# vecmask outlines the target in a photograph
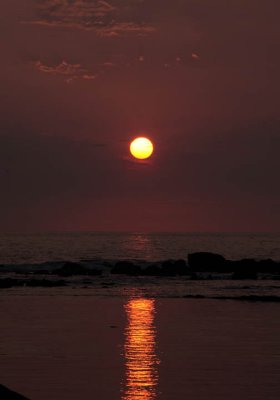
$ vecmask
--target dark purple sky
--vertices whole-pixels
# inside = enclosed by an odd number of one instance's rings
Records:
[[[185,231],[279,231],[280,221],[280,121],[279,114],[280,26],[279,22],[280,4],[278,0],[115,0],[111,1],[75,0],[10,0],[1,2],[0,25],[1,64],[0,152],[0,218],[2,231],[78,230]],[[147,163],[133,161],[129,154],[129,141],[139,134],[147,134],[155,143],[155,154]]]

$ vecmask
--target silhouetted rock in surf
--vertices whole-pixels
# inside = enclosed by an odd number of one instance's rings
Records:
[[[161,274],[165,276],[174,276],[176,275],[174,270],[173,269],[173,262],[171,261],[163,261],[161,265]]]
[[[229,300],[238,301],[257,302],[280,302],[280,297],[271,295],[264,296],[260,295],[253,295],[233,296],[206,296],[198,294],[196,295],[192,295],[188,294],[184,296],[183,297],[183,298],[190,299],[203,299],[210,300],[208,299],[215,300]]]
[[[277,262],[270,259],[258,261],[254,259],[247,258],[235,261],[227,260],[222,256],[218,254],[205,252],[195,253],[189,254],[188,259],[188,263],[190,267],[191,271],[198,272],[206,272],[229,273],[234,273],[233,279],[257,279],[257,273],[272,274],[280,274],[280,262]]]
[[[280,302],[280,297],[271,295],[264,296],[258,295],[244,295],[242,296],[221,296],[209,297],[210,299],[219,300],[233,300],[238,301],[257,302]]]
[[[190,270],[184,260],[178,259],[180,260],[172,260],[164,261],[159,265],[155,263],[148,266],[141,271],[141,275],[148,276],[166,276],[166,277],[189,275],[191,274]]]
[[[10,277],[2,275],[0,279],[0,288],[4,289],[13,287],[32,286],[51,287],[67,285],[67,280],[58,280],[57,276],[61,277],[106,275],[109,271],[113,274],[120,274],[134,276],[174,277],[185,276],[194,280],[199,279],[203,280],[218,279],[260,279],[280,279],[280,261],[275,261],[271,259],[258,260],[247,258],[239,260],[227,260],[221,255],[209,252],[198,252],[189,254],[188,259],[188,265],[184,259],[172,260],[168,260],[160,262],[142,263],[139,265],[131,261],[119,261],[114,264],[108,262],[98,263],[97,267],[94,261],[85,260],[80,262],[54,262],[32,265],[23,264],[19,266],[7,265],[0,272],[13,273]],[[47,276],[38,276],[42,274]]]
[[[118,261],[114,266],[111,271],[112,274],[116,274],[135,275],[140,275],[141,273],[141,268],[133,263],[128,261]]]
[[[32,273],[35,275],[49,275],[50,273],[51,272],[45,269],[39,269],[37,270],[36,270]]]
[[[166,261],[162,262],[161,267],[161,274],[165,276],[190,275],[190,271],[185,261],[186,260],[178,259],[180,260],[172,261]]]
[[[232,279],[235,280],[241,280],[250,279],[254,280],[258,279],[258,274],[256,272],[252,271],[247,271],[243,270],[245,271],[235,271],[232,275]]]
[[[234,261],[230,261],[229,264],[230,268],[233,272],[232,279],[240,280],[243,279],[257,279],[258,275],[257,274],[260,268],[260,263],[254,259],[240,259],[242,260]]]
[[[174,262],[173,266],[176,272],[176,275],[190,275],[191,273],[189,267],[184,259],[180,259],[175,261]]]
[[[15,392],[0,384],[0,399],[3,400],[29,400],[28,398]]]
[[[147,276],[162,276],[161,269],[159,266],[155,264],[151,264],[142,270],[141,274]]]
[[[252,271],[257,272],[258,270],[258,262],[254,259],[240,259],[242,260],[234,261],[230,261],[228,262],[231,269],[235,272],[241,272],[248,271],[248,272]]]
[[[0,279],[0,288],[5,289],[15,287],[49,287],[58,287],[65,286],[66,282],[63,280],[58,280],[36,279],[22,279],[6,278],[4,279]]]
[[[78,263],[70,262],[66,262],[62,267],[53,271],[52,273],[59,276],[67,277],[75,275],[99,275],[102,273],[98,270],[93,269],[89,269]]]
[[[277,262],[271,259],[263,259],[265,260],[260,260],[258,263],[258,272],[263,273],[280,274],[280,262]]]
[[[63,280],[57,280],[39,279],[28,279],[30,280],[25,280],[24,284],[25,286],[34,287],[57,287],[66,286],[66,282]]]
[[[77,263],[71,262],[66,262],[62,267],[57,269],[53,271],[53,274],[66,277],[68,276],[77,275],[85,275],[87,271],[87,269],[83,266]]]
[[[280,274],[280,262],[274,261],[270,259],[262,260],[258,261],[254,259],[248,259],[243,259],[235,261],[228,261],[228,269],[232,272],[239,274],[251,275],[252,277],[251,279],[257,279],[253,276],[258,273],[275,275]]]
[[[7,289],[5,288],[10,288],[16,286],[21,286],[18,284],[19,280],[10,278],[6,278],[4,279],[0,279],[0,288]]]
[[[188,255],[188,264],[192,271],[201,272],[227,272],[228,270],[227,260],[222,256],[218,254],[207,252],[200,252],[196,253],[192,253]]]

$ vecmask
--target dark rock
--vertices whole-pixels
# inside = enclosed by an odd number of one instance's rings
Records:
[[[0,399],[3,400],[28,400],[28,398],[15,392],[0,384]]]
[[[226,272],[228,271],[227,264],[227,260],[222,256],[218,254],[207,252],[199,252],[197,253],[193,253],[188,255],[188,264],[192,271],[201,272]]]
[[[34,270],[33,274],[36,275],[49,275],[50,273],[50,271],[45,269],[41,269],[37,268],[39,269]]]
[[[180,260],[172,261],[166,261],[162,262],[161,267],[162,271],[162,275],[167,276],[174,276],[181,275],[179,276],[186,275],[190,275],[190,270],[184,260],[178,259]]]
[[[280,274],[280,263],[270,259],[258,261],[254,259],[246,258],[236,261],[227,261],[227,267],[230,272],[234,272],[233,279],[257,279],[257,273],[274,274]]]
[[[190,270],[186,263],[186,261],[182,259],[181,259],[174,261],[174,268],[176,272],[176,275],[188,275],[190,274]]]
[[[265,273],[280,274],[280,262],[277,262],[271,259],[267,259],[259,261],[258,266],[258,272]]]
[[[175,276],[176,274],[174,269],[173,268],[174,265],[172,261],[163,261],[161,265],[161,271],[162,275],[167,276]]]
[[[241,260],[229,262],[230,268],[233,272],[232,279],[236,280],[249,279],[257,279],[258,277],[257,273],[258,271],[258,264],[259,264],[256,260],[252,259],[241,259]]]
[[[143,269],[142,273],[143,275],[152,276],[161,276],[162,274],[161,268],[159,268],[159,266],[155,264],[152,264],[150,265],[144,269]]]
[[[31,273],[31,271],[25,270],[19,270],[15,271],[15,274],[18,275],[30,275]]]
[[[101,282],[102,287],[111,287],[115,285],[117,283],[113,282]]]
[[[4,278],[6,279],[0,279],[0,288],[11,288],[15,286],[23,286],[23,283],[18,279],[8,278]]]
[[[52,273],[59,276],[67,277],[75,275],[100,275],[101,271],[93,269],[89,269],[78,263],[71,262],[67,262],[60,268],[53,271]]]
[[[203,295],[196,294],[198,295],[187,295],[183,296],[183,298],[194,299],[203,299],[207,298]]]
[[[53,274],[66,277],[68,276],[79,275],[85,275],[87,271],[87,269],[83,266],[77,263],[71,262],[67,262],[60,268],[54,270],[53,273]]]
[[[192,280],[200,280],[201,278],[195,273],[191,273],[190,278]]]
[[[116,274],[135,275],[141,275],[141,268],[137,265],[133,264],[132,262],[126,261],[118,261],[112,269],[111,272],[112,274]]]
[[[256,272],[252,271],[235,271],[232,275],[232,279],[235,280],[241,280],[250,279],[254,280],[258,279],[258,274]]]
[[[254,301],[271,302],[280,302],[280,298],[279,296],[275,296],[271,295],[265,296],[252,295],[250,296],[242,296],[241,295],[240,300],[250,301]]]
[[[242,260],[235,261],[231,261],[229,262],[230,268],[233,272],[245,272],[243,271],[252,272],[257,272],[258,270],[258,262],[254,259],[240,259]]]
[[[241,296],[235,296],[237,297],[231,296],[221,296],[211,297],[211,299],[218,300],[234,300],[238,301],[257,302],[280,302],[280,297],[271,295],[266,296],[258,295],[245,295]]]
[[[87,274],[85,275],[93,276],[97,276],[102,275],[102,271],[97,269],[87,269]]]
[[[66,286],[66,282],[64,280],[50,281],[52,280],[42,279],[32,279],[28,280],[24,280],[25,286],[32,287],[57,287]]]
[[[31,287],[56,287],[65,286],[66,282],[62,280],[54,281],[43,279],[20,279],[7,278],[3,279],[0,279],[0,288],[5,288],[20,287],[24,286]]]

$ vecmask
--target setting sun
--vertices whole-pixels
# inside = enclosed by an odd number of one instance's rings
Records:
[[[149,158],[152,154],[154,149],[153,143],[148,138],[142,137],[138,137],[131,142],[130,147],[130,151],[133,156],[138,159],[145,159]]]

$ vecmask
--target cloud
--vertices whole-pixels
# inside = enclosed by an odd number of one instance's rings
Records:
[[[192,59],[196,61],[200,60],[200,58],[198,54],[196,53],[192,53],[191,55]]]
[[[108,2],[100,0],[99,1],[77,0],[72,1],[70,0],[41,0],[37,6],[38,13],[40,17],[44,20],[48,20],[53,23],[58,22],[62,22],[71,24],[75,23],[80,24],[86,26],[92,24],[92,18],[101,18],[106,16],[114,11],[115,7],[111,6]]]
[[[45,64],[39,60],[35,62],[34,61],[33,65],[37,70],[43,73],[55,75],[59,75],[65,78],[66,82],[69,83],[74,80],[78,79],[93,80],[97,77],[93,74],[91,72],[84,68],[79,64],[71,64],[63,61],[59,64],[51,66]]]
[[[99,35],[104,37],[121,36],[127,34],[145,35],[155,31],[154,27],[144,22],[131,20],[125,15],[127,12],[127,7],[124,6],[120,7],[113,6],[108,2],[101,0],[96,1],[84,0],[42,0],[36,4],[37,14],[37,18],[26,23],[51,27],[62,27],[85,30],[94,31]]]
[[[125,22],[127,23],[117,23],[101,28],[97,31],[100,36],[122,36],[126,34],[134,34],[142,36],[155,32],[155,28],[151,26],[143,24],[138,24],[130,22]]]

